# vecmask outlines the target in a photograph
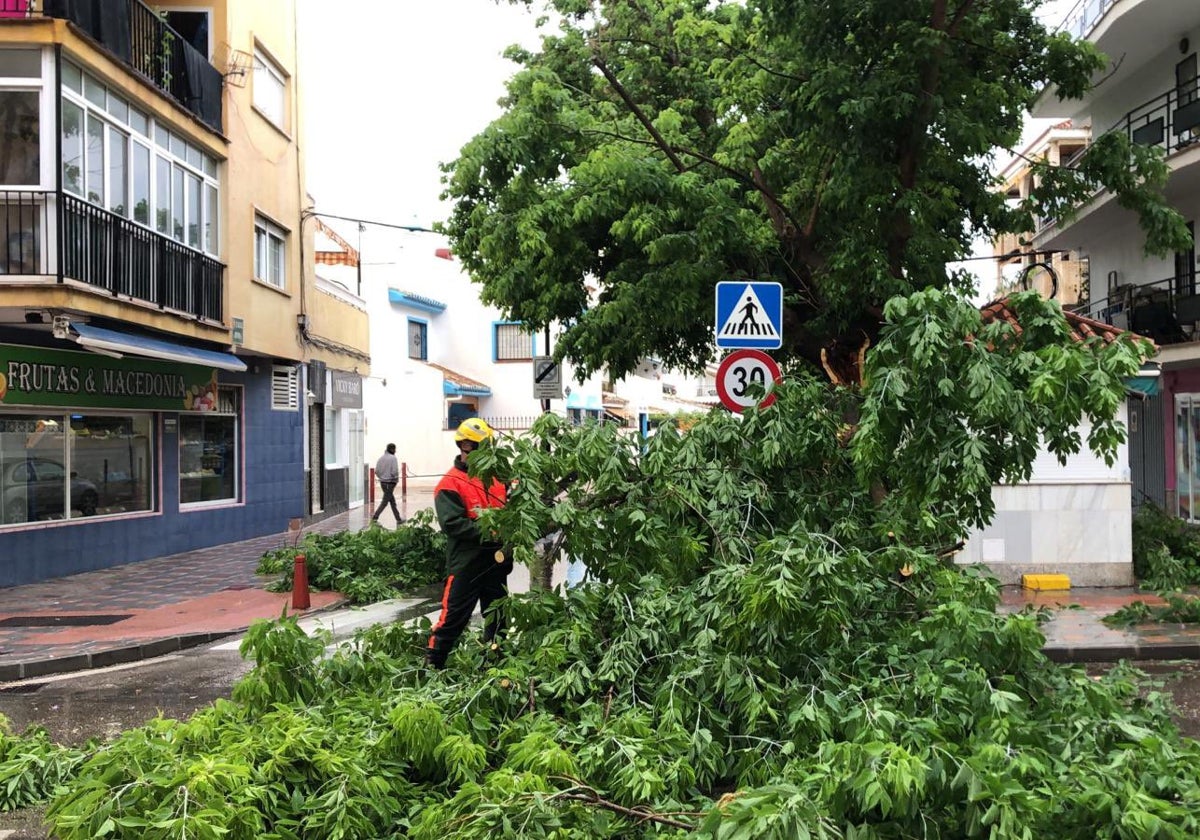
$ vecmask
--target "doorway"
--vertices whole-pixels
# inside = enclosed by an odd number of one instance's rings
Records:
[[[324,511],[324,474],[325,470],[324,443],[324,405],[318,403],[309,407],[309,455],[310,473],[309,480],[310,514],[317,514]]]
[[[347,411],[349,440],[348,445],[348,505],[351,509],[362,505],[365,497],[364,475],[365,455],[365,432],[364,415],[361,410]]]

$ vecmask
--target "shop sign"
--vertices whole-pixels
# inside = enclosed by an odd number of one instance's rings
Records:
[[[204,367],[135,357],[114,358],[88,353],[0,344],[0,406],[51,406],[183,411],[202,411],[215,407],[218,371]]]
[[[363,405],[362,396],[362,378],[358,374],[339,371],[330,371],[332,394],[331,404],[332,408],[361,409]]]

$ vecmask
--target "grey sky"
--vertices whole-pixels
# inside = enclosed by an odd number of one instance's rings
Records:
[[[522,7],[490,0],[353,0],[339,4],[298,0],[301,60],[299,79],[309,189],[320,211],[393,223],[428,225],[448,213],[437,198],[441,191],[439,163],[454,159],[462,145],[500,113],[497,102],[516,66],[501,57],[504,48],[514,42],[537,44],[533,16]]]

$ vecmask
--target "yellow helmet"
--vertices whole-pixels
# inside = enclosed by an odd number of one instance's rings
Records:
[[[455,434],[455,441],[460,442],[464,440],[479,443],[486,439],[493,437],[494,433],[490,426],[480,418],[470,418],[459,425]]]

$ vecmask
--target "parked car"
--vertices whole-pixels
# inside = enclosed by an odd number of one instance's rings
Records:
[[[5,464],[0,469],[0,487],[3,493],[3,523],[8,524],[39,520],[51,516],[64,514],[64,495],[66,471],[62,463],[42,457],[29,457]],[[83,516],[96,515],[99,495],[95,484],[72,473],[70,479],[71,506]]]

